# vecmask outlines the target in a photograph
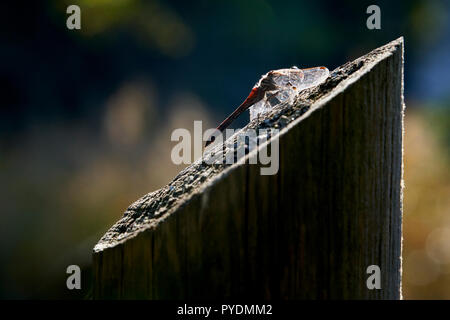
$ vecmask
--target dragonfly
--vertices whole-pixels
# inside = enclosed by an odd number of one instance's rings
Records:
[[[250,108],[250,121],[269,111],[275,106],[282,102],[293,99],[299,92],[308,88],[314,87],[325,81],[329,74],[329,70],[324,66],[303,69],[293,66],[294,67],[284,69],[272,70],[261,77],[259,81],[255,84],[247,98],[223,121],[219,125],[216,130],[222,132],[240,115],[245,111]],[[212,143],[216,138],[213,134],[206,142],[205,147]]]

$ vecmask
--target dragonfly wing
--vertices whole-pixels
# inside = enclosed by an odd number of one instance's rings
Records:
[[[313,67],[315,68],[302,69],[304,76],[302,81],[298,89],[298,90],[302,90],[316,86],[322,83],[329,75],[329,70],[325,67]]]
[[[303,70],[299,69],[289,68],[291,69],[282,69],[276,70],[271,72],[271,78],[274,84],[280,89],[291,87],[295,87],[299,85],[303,82],[304,78],[304,74]]]

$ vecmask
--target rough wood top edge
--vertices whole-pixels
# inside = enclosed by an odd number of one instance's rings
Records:
[[[254,150],[234,165],[207,165],[199,160],[181,171],[168,185],[158,190],[149,193],[130,205],[121,219],[112,226],[99,241],[94,248],[94,253],[100,252],[108,248],[112,248],[120,244],[144,231],[153,229],[176,211],[188,204],[190,200],[199,195],[229,174],[244,163],[246,159],[258,151]],[[274,109],[273,111],[257,121],[250,122],[243,130],[250,128],[276,128],[280,129],[278,137],[283,135],[317,110],[323,107],[335,97],[343,92],[380,62],[390,56],[398,50],[403,50],[403,36],[368,53],[352,62],[348,62],[332,71],[329,78],[320,86],[305,90],[299,95],[294,103],[290,105],[283,105]]]

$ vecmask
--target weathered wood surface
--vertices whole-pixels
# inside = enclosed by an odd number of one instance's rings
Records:
[[[295,103],[275,110],[263,120],[250,123],[248,127],[277,127],[282,129],[279,138],[280,169],[276,175],[260,176],[260,166],[241,162],[230,166],[196,163],[185,169],[167,186],[140,199],[129,207],[122,218],[104,236],[95,247],[93,257],[94,281],[94,298],[199,299],[242,297],[277,299],[315,298],[320,299],[400,299],[401,293],[402,184],[403,84],[403,39],[400,38],[334,70],[327,81],[317,88],[306,90]],[[381,290],[368,290],[366,267],[374,264],[381,268]]]

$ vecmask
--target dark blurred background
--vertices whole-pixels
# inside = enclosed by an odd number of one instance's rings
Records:
[[[322,0],[312,1],[231,1],[56,0],[35,2],[5,1],[0,4],[0,209],[0,298],[17,299],[70,299],[89,298],[91,287],[91,251],[97,240],[118,219],[129,204],[143,195],[168,183],[183,168],[170,162],[170,134],[174,128],[193,128],[193,120],[204,120],[204,127],[213,127],[238,105],[261,75],[269,70],[296,65],[300,67],[327,66],[330,70],[400,36],[405,36],[405,90],[406,106],[403,283],[403,298],[450,299],[450,20],[450,2],[425,0],[397,1]],[[82,267],[82,291],[66,289],[66,267],[72,263]],[[81,7],[81,30],[68,30],[66,8],[73,3]],[[368,30],[366,9],[371,3],[381,7],[381,30]],[[237,125],[244,125],[249,116],[242,116]]]

